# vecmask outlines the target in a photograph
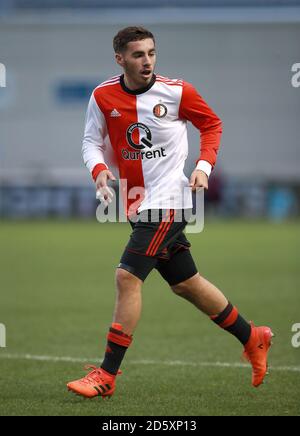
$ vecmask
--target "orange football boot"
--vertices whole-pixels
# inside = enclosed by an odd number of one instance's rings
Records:
[[[254,387],[259,387],[263,382],[268,370],[268,352],[272,344],[271,340],[274,335],[269,327],[261,326],[263,327],[255,327],[251,322],[251,335],[249,340],[245,347],[243,355],[245,359],[246,359],[251,363],[253,371],[252,372],[252,383]]]
[[[67,386],[68,390],[74,392],[75,394],[83,396],[87,398],[92,398],[100,395],[103,399],[109,398],[113,395],[115,388],[115,382],[116,376],[111,374],[107,372],[103,369],[95,366],[86,366],[85,369],[92,369],[94,370],[81,379],[68,383]],[[118,374],[122,373],[119,369]]]

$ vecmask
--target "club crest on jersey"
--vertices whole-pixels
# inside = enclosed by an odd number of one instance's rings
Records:
[[[156,105],[155,105],[153,109],[153,114],[158,118],[162,118],[166,116],[167,114],[167,107],[164,105],[160,103]]]

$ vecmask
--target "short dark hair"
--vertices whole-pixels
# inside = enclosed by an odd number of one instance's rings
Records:
[[[134,41],[145,40],[143,39],[151,38],[155,45],[155,39],[153,34],[148,30],[142,27],[127,27],[125,28],[120,30],[114,38],[113,41],[113,46],[115,53],[120,53],[125,51],[129,42]]]

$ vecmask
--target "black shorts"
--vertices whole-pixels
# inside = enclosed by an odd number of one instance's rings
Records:
[[[193,260],[189,249],[191,245],[183,232],[188,222],[192,210],[187,210],[161,209],[159,210],[147,210],[143,211],[136,216],[136,220],[129,221],[133,230],[128,243],[122,256],[118,267],[126,270],[144,281],[152,269],[156,268],[165,280],[171,285],[177,284],[191,277],[197,273],[197,269]]]

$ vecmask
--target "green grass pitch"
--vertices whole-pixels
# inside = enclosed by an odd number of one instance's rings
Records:
[[[122,365],[123,375],[119,377],[116,392],[109,402],[100,399],[86,400],[75,396],[67,391],[65,382],[83,376],[83,364],[99,364],[104,350],[106,333],[111,320],[114,303],[114,271],[129,235],[129,224],[102,224],[87,222],[38,222],[16,223],[1,222],[0,227],[0,323],[5,324],[7,332],[7,348],[0,348],[0,415],[95,415],[99,416],[138,415],[300,415],[300,349],[292,348],[292,325],[300,321],[299,223],[272,224],[264,222],[234,222],[207,222],[203,233],[188,236],[200,272],[219,287],[247,319],[271,326],[277,336],[269,358],[272,369],[265,385],[256,390],[251,387],[251,369],[240,365],[241,346],[236,339],[219,329],[206,317],[187,302],[174,295],[156,271],[152,272],[143,288],[144,307],[141,321],[134,336],[134,341]]]

